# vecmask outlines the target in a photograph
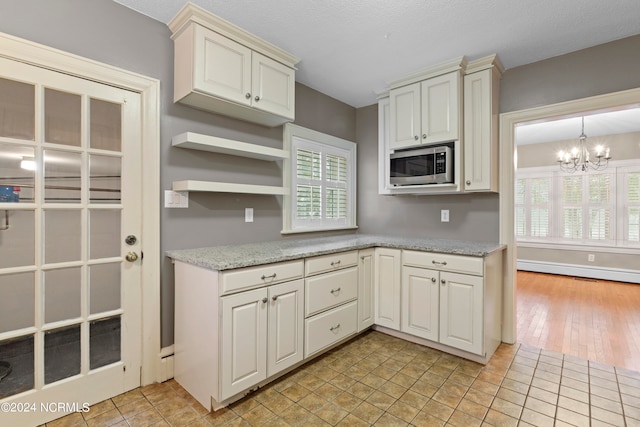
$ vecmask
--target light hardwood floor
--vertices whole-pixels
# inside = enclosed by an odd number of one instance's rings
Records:
[[[640,285],[530,272],[519,271],[517,275],[517,342],[640,372]]]

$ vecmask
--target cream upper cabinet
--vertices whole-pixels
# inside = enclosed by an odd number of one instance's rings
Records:
[[[268,126],[277,126],[295,119],[295,64],[299,62],[298,58],[191,3],[187,3],[169,23],[174,43],[174,101],[197,108]]]
[[[454,71],[446,74],[430,78],[423,81],[396,88],[390,90],[390,149],[404,148],[424,144],[431,144],[456,140],[460,139],[461,107],[461,75],[459,71]]]
[[[464,171],[465,191],[469,192],[476,191],[498,192],[498,130],[499,108],[499,90],[502,67],[497,56],[493,55],[470,63],[467,69],[467,73],[464,77]]]

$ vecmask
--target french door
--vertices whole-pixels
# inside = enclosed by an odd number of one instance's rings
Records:
[[[87,406],[139,386],[141,361],[141,98],[137,93],[11,60],[0,58],[0,404],[0,425],[37,425],[75,411],[84,411]]]

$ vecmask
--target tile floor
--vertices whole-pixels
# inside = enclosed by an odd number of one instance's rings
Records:
[[[376,332],[367,332],[224,409],[211,414],[199,404],[174,380],[137,389],[93,406],[89,412],[73,414],[49,423],[46,427],[77,426],[263,426],[465,426],[640,426],[640,373],[522,345],[502,345],[489,363],[485,366]]]

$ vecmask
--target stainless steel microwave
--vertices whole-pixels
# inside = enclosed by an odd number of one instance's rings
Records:
[[[453,151],[450,146],[440,145],[441,146],[423,147],[400,151],[394,153],[390,155],[390,184],[395,186],[410,185],[453,183]]]

